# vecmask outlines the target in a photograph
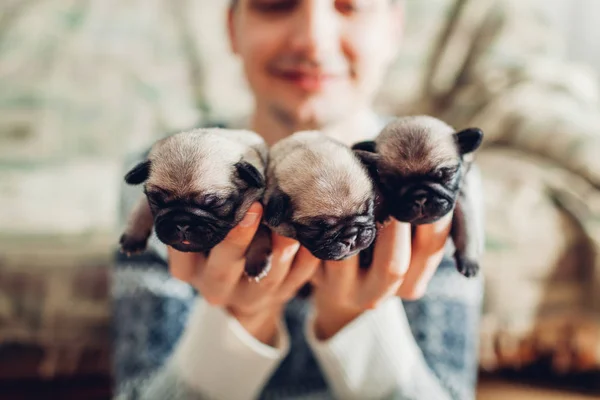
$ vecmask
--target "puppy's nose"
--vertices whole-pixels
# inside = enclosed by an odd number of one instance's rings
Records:
[[[357,227],[349,227],[344,230],[341,242],[347,246],[352,247],[356,242],[358,236],[359,230]]]
[[[427,200],[427,197],[423,196],[415,199],[414,202],[421,207],[423,207],[425,204]]]
[[[349,247],[351,247],[355,245],[357,236],[355,235],[351,237],[347,237],[341,240],[341,242],[345,245]]]
[[[189,229],[189,225],[176,225],[176,227],[179,232],[184,233]]]

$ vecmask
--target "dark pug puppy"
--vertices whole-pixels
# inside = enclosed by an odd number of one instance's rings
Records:
[[[144,250],[153,228],[161,242],[183,252],[208,252],[225,238],[231,229],[239,223],[253,202],[260,201],[265,189],[265,169],[269,150],[262,138],[254,132],[241,130],[229,130],[214,128],[182,132],[165,138],[155,143],[150,150],[146,160],[142,161],[126,174],[125,181],[130,185],[144,184],[145,196],[141,198],[132,212],[120,241],[122,252],[135,253]],[[246,270],[253,276],[261,272],[262,268],[249,262]],[[256,240],[270,240],[268,236],[258,235]],[[262,253],[256,250],[253,254]]]
[[[267,170],[267,188],[264,199],[266,225],[280,235],[296,239],[316,257],[323,260],[341,260],[356,254],[370,245],[375,238],[374,204],[374,193],[371,180],[365,168],[349,147],[325,136],[317,131],[301,131],[276,143],[269,152],[269,164]]]
[[[471,167],[473,152],[482,144],[483,132],[475,127],[457,132],[441,120],[427,116],[396,118],[384,128],[374,141],[367,141],[356,144],[353,148],[368,167],[383,200],[378,219],[384,219],[391,216],[399,221],[408,222],[414,225],[433,223],[454,210],[451,233],[456,250],[455,257],[458,271],[468,277],[476,275],[478,271],[479,244],[472,201],[468,198],[465,184]]]

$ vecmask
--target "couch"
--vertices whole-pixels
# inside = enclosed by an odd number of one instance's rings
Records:
[[[111,259],[123,222],[118,219],[124,167],[128,155],[145,147],[161,135],[211,120],[227,119],[244,114],[252,104],[237,61],[228,51],[223,23],[226,2],[210,0],[89,0],[48,0],[44,2],[5,0],[0,7],[0,316],[0,380],[28,377],[51,378],[110,373],[110,294]],[[486,288],[484,315],[480,338],[482,371],[516,370],[546,359],[555,373],[580,373],[600,370],[600,112],[599,91],[592,72],[563,60],[563,48],[538,1],[530,0],[407,0],[406,32],[401,53],[377,98],[377,110],[392,115],[428,113],[459,127],[478,126],[487,134],[478,158],[485,184],[487,242],[483,265]]]

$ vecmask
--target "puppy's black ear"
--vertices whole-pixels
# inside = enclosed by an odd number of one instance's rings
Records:
[[[372,153],[376,153],[376,145],[375,141],[364,141],[356,143],[352,146],[352,150],[360,150]]]
[[[291,199],[288,195],[278,190],[277,189],[270,197],[264,211],[264,218],[267,223],[272,226],[278,226],[285,221],[290,220],[293,212],[292,208]]]
[[[236,171],[239,177],[246,182],[249,186],[259,188],[263,188],[265,185],[265,181],[264,177],[253,165],[245,161],[241,161],[235,164]]]
[[[125,175],[125,182],[131,185],[136,185],[142,183],[147,180],[150,174],[151,163],[150,159],[145,161],[141,162],[134,167]]]
[[[455,133],[455,140],[458,146],[460,154],[462,155],[470,153],[476,150],[481,144],[483,140],[483,133],[481,129],[475,128],[468,128]]]
[[[365,150],[353,150],[354,153],[366,168],[368,172],[372,179],[376,179],[378,175],[378,166],[380,158],[379,154]]]

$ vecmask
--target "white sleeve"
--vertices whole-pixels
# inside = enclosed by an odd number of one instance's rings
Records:
[[[357,399],[363,400],[393,398],[402,394],[408,398],[434,398],[440,400],[449,398],[448,394],[441,386],[439,381],[427,367],[422,354],[411,332],[401,300],[397,298],[390,298],[373,310],[366,311],[339,331],[332,337],[324,341],[319,340],[315,335],[314,322],[314,312],[307,318],[305,329],[307,340],[319,363],[336,398],[348,400]]]
[[[187,323],[186,329],[177,345],[170,363],[171,371],[177,375],[178,381],[187,386],[188,390],[205,399],[231,399],[240,400],[257,398],[273,372],[289,351],[289,335],[283,321],[279,322],[276,348],[269,346],[259,341],[249,334],[237,320],[222,308],[212,306],[200,297],[196,302]]]

